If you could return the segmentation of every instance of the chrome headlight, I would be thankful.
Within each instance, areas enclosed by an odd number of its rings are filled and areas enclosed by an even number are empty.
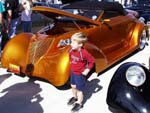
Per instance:
[[[145,82],[146,78],[146,74],[143,68],[139,66],[135,65],[130,67],[129,67],[126,72],[126,79],[129,83],[130,84],[137,87],[140,86]]]

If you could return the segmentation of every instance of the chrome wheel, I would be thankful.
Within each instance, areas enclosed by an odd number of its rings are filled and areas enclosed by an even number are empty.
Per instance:
[[[139,49],[141,50],[145,48],[146,42],[146,32],[145,29],[142,33],[141,39],[140,40]]]

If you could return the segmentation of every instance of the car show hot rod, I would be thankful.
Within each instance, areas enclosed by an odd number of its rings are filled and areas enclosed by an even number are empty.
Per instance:
[[[95,59],[95,68],[98,73],[103,71],[112,65],[136,50],[145,48],[146,38],[147,38],[146,31],[147,28],[145,24],[139,21],[136,17],[129,15],[125,14],[116,8],[110,8],[116,6],[123,7],[117,3],[111,3],[92,1],[88,5],[80,3],[80,5],[75,5],[74,9],[78,10],[78,14],[70,12],[65,9],[58,9],[50,7],[42,6],[36,6],[32,8],[33,12],[38,13],[42,15],[46,18],[50,18],[50,23],[46,25],[35,34],[31,33],[20,33],[18,34],[8,41],[3,50],[1,62],[2,62],[2,67],[21,76],[24,74],[30,76],[42,78],[48,81],[55,86],[60,86],[64,85],[68,81],[69,77],[70,70],[68,52],[70,48],[70,39],[73,34],[77,32],[82,32],[86,34],[88,38],[88,42],[85,44],[84,48],[88,50],[92,54]]]

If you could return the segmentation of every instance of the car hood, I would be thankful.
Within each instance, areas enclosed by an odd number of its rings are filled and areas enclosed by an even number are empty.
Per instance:
[[[80,20],[87,23],[95,25],[100,25],[100,22],[96,21],[86,17],[79,15],[74,14],[66,11],[54,8],[41,6],[35,6],[37,7],[33,7],[32,10],[41,14],[49,18],[56,19],[61,17],[65,17],[72,18],[78,20]]]

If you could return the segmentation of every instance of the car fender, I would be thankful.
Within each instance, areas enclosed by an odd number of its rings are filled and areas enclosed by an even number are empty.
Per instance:
[[[34,65],[35,69],[34,67],[33,74],[31,75],[36,75],[36,76],[47,80],[55,86],[62,86],[67,83],[68,80],[70,75],[70,68],[69,57],[68,50],[69,52],[69,47],[66,47],[60,51],[54,52],[50,54],[46,54],[39,59]]]
[[[22,59],[26,59],[26,56],[29,44],[30,41],[33,36],[33,34],[31,33],[19,33],[21,34],[17,35],[8,41],[5,46],[3,50],[2,57],[1,63],[2,61],[2,67],[7,68],[9,68],[9,65],[10,63],[15,64],[21,66],[21,70],[25,70],[26,69],[22,67],[25,67],[26,63],[26,60],[22,60]]]
[[[141,22],[138,22],[135,26],[135,27],[132,33],[131,32],[132,35],[129,41],[131,42],[129,44],[133,46],[131,47],[135,47],[135,45],[138,49],[139,48],[141,37],[142,39],[143,32],[147,33],[146,30],[147,29],[146,25]],[[147,36],[147,34],[145,35]],[[138,20],[137,19],[137,21],[138,21]],[[148,38],[149,37],[147,37],[147,38]]]
[[[146,98],[149,98],[147,93],[149,90],[150,89],[149,84],[149,79],[150,77],[147,76],[147,78],[145,82],[142,86],[138,87],[134,87],[129,84],[126,80],[125,74],[127,69],[131,66],[136,65],[141,66],[145,71],[147,75],[149,75],[149,71],[145,67],[138,63],[134,62],[129,62],[120,66],[116,71],[112,78],[108,89],[106,101],[109,106],[114,108],[116,109],[120,109],[125,112],[128,113],[149,113],[150,111],[150,107],[148,102]]]

